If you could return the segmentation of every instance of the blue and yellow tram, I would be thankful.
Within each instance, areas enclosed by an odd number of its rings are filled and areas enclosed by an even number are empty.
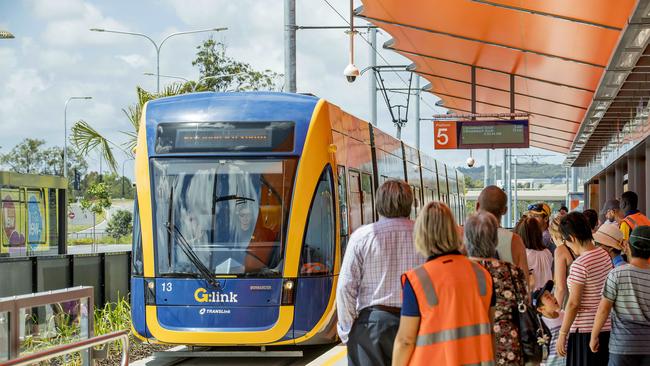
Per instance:
[[[358,227],[378,219],[373,202],[378,185],[388,178],[404,179],[412,186],[416,195],[412,215],[429,200],[446,201],[461,221],[464,216],[463,179],[461,174],[322,99],[306,95],[265,92],[247,93],[206,93],[190,94],[151,101],[144,107],[136,151],[136,196],[131,294],[133,331],[143,338],[160,343],[202,345],[276,345],[328,343],[336,340],[335,290],[341,261],[349,234]]]

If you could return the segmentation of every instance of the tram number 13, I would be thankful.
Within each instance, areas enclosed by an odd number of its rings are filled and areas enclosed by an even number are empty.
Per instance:
[[[457,138],[456,121],[434,121],[434,149],[457,149]]]
[[[171,282],[163,282],[161,283],[162,291],[165,292],[172,292],[173,287]]]

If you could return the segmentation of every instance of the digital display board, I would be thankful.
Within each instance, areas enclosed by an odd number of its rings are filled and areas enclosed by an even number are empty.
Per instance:
[[[434,122],[434,144],[436,149],[462,149],[485,148],[529,148],[529,120],[507,120],[477,121],[471,120],[469,121],[438,121]]]
[[[156,153],[208,152],[289,152],[294,150],[294,122],[210,122],[208,123],[164,123],[159,125],[156,134]]]

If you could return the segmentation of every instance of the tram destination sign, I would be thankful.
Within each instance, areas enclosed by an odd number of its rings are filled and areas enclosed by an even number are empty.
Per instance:
[[[472,149],[491,148],[495,149],[500,148],[529,148],[529,121],[526,119],[518,119],[516,120],[488,120],[478,121],[474,120],[454,121],[434,121],[434,145],[435,149]]]

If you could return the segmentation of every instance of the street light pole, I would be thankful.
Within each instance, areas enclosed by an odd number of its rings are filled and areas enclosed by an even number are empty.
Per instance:
[[[63,175],[66,179],[68,175],[67,172],[67,138],[68,140],[67,131],[67,108],[70,101],[75,100],[88,100],[93,98],[89,96],[74,96],[68,98],[65,103],[64,112],[64,145],[63,168]]]
[[[187,82],[191,81],[189,79],[177,76],[167,75],[160,74],[159,76],[165,78],[175,79],[182,80],[187,83]],[[142,74],[148,76],[157,76],[157,74],[148,72],[146,72]]]
[[[217,32],[229,29],[225,27],[221,27],[219,28],[213,28],[207,29],[177,32],[168,35],[159,42],[161,43],[157,43],[150,37],[142,33],[122,31],[102,29],[98,28],[91,28],[90,31],[112,33],[129,35],[143,37],[150,41],[154,47],[156,51],[156,57],[157,93],[160,93],[160,52],[162,47],[167,40],[175,36],[181,35],[198,33],[207,32]]]

